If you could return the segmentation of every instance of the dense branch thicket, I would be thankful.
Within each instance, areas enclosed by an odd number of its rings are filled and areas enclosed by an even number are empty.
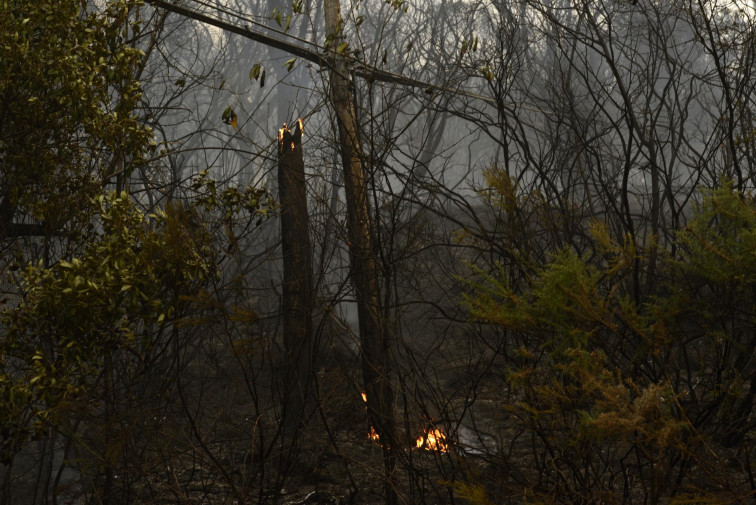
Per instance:
[[[220,20],[212,26],[132,0],[54,2],[7,0],[0,10],[0,504],[450,503],[713,504],[752,502],[756,493],[754,462],[756,224],[755,27],[751,7],[717,0],[582,0],[319,2],[183,0],[181,7]],[[305,49],[307,62],[240,35],[255,31]],[[292,159],[279,158],[278,129],[299,119]],[[286,194],[295,181],[297,218]]]

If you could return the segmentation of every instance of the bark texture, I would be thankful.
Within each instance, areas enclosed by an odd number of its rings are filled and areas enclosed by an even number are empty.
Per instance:
[[[344,172],[352,282],[356,294],[358,309],[362,368],[369,422],[380,438],[386,475],[386,504],[393,505],[397,500],[394,483],[396,464],[394,452],[395,443],[394,398],[391,380],[390,346],[386,328],[381,322],[377,272],[372,240],[365,168],[359,138],[353,97],[346,60],[336,50],[343,42],[342,23],[339,0],[324,0],[324,4],[330,73],[330,98],[336,114],[339,137],[339,144]]]
[[[300,119],[292,132],[286,125],[279,131],[278,166],[279,195],[283,266],[283,290],[282,313],[285,351],[287,360],[284,372],[284,401],[283,424],[287,438],[295,443],[307,417],[307,406],[312,404],[313,386],[312,374],[315,348],[312,326],[313,290],[312,269],[312,258],[304,165],[301,141],[302,137],[302,124]]]

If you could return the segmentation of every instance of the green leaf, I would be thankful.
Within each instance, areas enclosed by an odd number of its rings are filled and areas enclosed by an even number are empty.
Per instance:
[[[250,80],[258,80],[261,74],[262,66],[258,63],[253,66],[253,67],[250,71],[250,72],[249,76]]]
[[[233,108],[230,105],[223,111],[222,115],[222,119],[223,121],[228,123],[234,114]]]
[[[287,60],[284,65],[287,69],[287,71],[291,71],[296,61],[296,58],[292,58],[288,60]]]

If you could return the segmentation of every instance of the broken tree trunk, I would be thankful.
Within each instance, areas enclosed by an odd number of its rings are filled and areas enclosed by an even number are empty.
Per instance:
[[[283,296],[282,309],[284,346],[286,354],[286,362],[284,373],[284,404],[282,418],[284,433],[292,448],[296,449],[300,431],[306,422],[308,405],[312,405],[314,387],[312,378],[315,349],[312,327],[313,292],[312,269],[312,257],[309,230],[309,218],[307,209],[306,186],[302,148],[302,123],[300,119],[292,132],[285,126],[279,131],[278,160],[278,173],[283,265]]]
[[[396,463],[395,450],[395,425],[393,413],[394,404],[389,353],[389,341],[380,314],[377,272],[371,235],[366,178],[355,113],[353,98],[346,61],[337,49],[343,43],[342,22],[339,0],[324,0],[328,54],[330,70],[330,98],[335,111],[339,133],[339,141],[344,173],[351,268],[351,279],[355,290],[358,308],[362,369],[369,420],[379,437],[383,453],[383,459],[386,476],[386,504],[394,505],[398,502],[394,484]]]

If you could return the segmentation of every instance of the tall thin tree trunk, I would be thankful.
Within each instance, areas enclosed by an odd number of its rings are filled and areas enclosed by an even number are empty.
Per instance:
[[[377,272],[371,235],[366,178],[353,101],[346,61],[336,50],[343,42],[342,22],[339,0],[324,0],[327,39],[329,43],[330,96],[336,115],[339,133],[340,149],[344,171],[352,281],[356,294],[358,309],[362,367],[369,421],[380,438],[386,475],[385,484],[386,504],[394,505],[398,502],[394,484],[396,463],[394,452],[395,448],[395,423],[393,413],[394,402],[391,375],[389,340],[380,316]]]
[[[312,404],[313,390],[313,364],[315,349],[312,327],[313,290],[312,271],[312,258],[303,156],[301,143],[302,133],[301,119],[292,132],[285,126],[279,132],[278,166],[279,198],[281,209],[281,223],[283,270],[283,300],[282,307],[284,344],[287,360],[284,373],[284,396],[283,427],[290,449],[296,450],[300,433],[306,419],[308,406]]]

